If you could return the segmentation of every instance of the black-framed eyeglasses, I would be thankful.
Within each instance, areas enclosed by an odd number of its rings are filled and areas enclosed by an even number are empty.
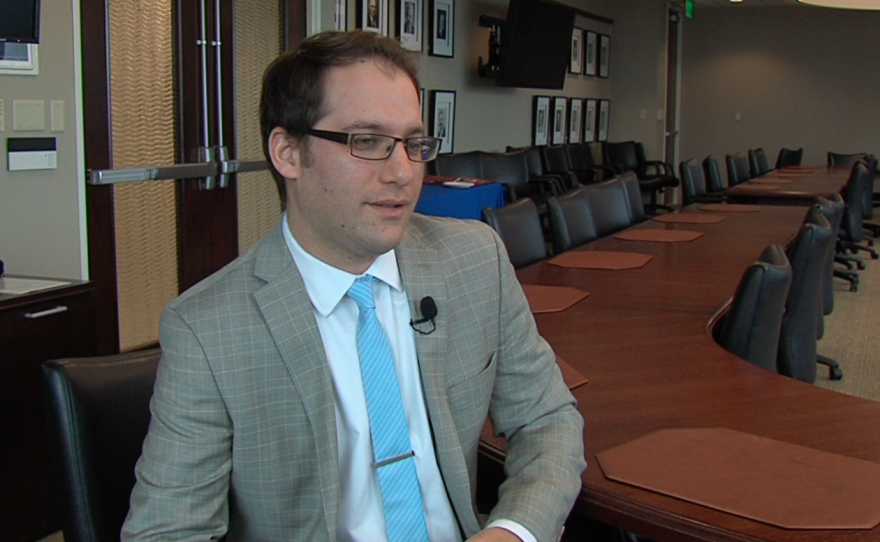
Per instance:
[[[427,162],[433,160],[437,157],[443,138],[430,137],[426,136],[409,138],[399,138],[387,135],[375,134],[358,134],[312,129],[308,129],[308,134],[319,138],[343,144],[348,145],[352,156],[367,160],[386,160],[391,156],[398,142],[402,142],[409,160],[416,162]]]

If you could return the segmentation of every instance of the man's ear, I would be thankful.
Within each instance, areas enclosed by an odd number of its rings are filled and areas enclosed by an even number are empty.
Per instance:
[[[270,134],[268,141],[268,151],[273,165],[278,172],[285,178],[291,180],[297,180],[300,176],[302,166],[300,152],[300,140],[289,135],[285,129],[280,127],[275,127]]]

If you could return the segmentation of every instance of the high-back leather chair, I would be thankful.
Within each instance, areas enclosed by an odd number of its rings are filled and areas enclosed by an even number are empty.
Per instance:
[[[524,198],[500,208],[485,207],[482,212],[484,221],[496,231],[503,241],[512,264],[517,269],[542,260],[548,257],[547,249],[537,208],[534,202],[529,198]]]
[[[797,150],[782,148],[779,152],[776,163],[775,169],[779,169],[792,166],[800,166],[802,161],[803,153],[803,148],[795,149]]]
[[[511,153],[483,153],[482,160],[483,178],[501,183],[505,188],[507,202],[512,202],[522,197],[530,197],[534,195],[529,184],[528,168],[524,153],[519,152]]]
[[[781,328],[777,360],[777,367],[781,374],[809,383],[814,383],[817,375],[817,362],[818,316],[822,307],[823,290],[826,270],[825,263],[834,241],[831,226],[822,214],[811,208],[807,220],[792,243],[787,250],[792,272],[792,281],[787,300]]]
[[[855,153],[849,154],[837,153],[829,151],[827,154],[827,163],[829,166],[842,165],[853,165],[859,161],[863,160],[867,157],[867,153]]]
[[[863,203],[862,212],[864,220],[872,220],[874,217],[874,202],[875,198],[874,187],[874,182],[877,176],[878,162],[875,156],[869,154],[865,160],[867,167],[867,171],[865,183],[866,187],[863,191]],[[872,237],[880,237],[880,225],[872,223],[865,222],[862,227],[871,232]]]
[[[788,260],[782,247],[772,243],[766,248],[757,261],[748,267],[744,273],[736,290],[728,311],[718,325],[715,335],[718,342],[722,347],[738,356],[772,372],[777,372],[777,353],[781,324],[786,301],[792,278],[792,271]]]
[[[721,175],[721,171],[717,160],[716,160],[710,155],[703,160],[702,164],[708,193],[713,194],[717,193],[724,194],[725,186]]]
[[[562,181],[564,191],[578,188],[582,182],[593,182],[592,174],[586,175],[585,179],[580,179],[577,174],[573,171],[568,152],[564,145],[551,145],[539,147],[543,163],[544,171],[546,173],[558,176]]]
[[[763,175],[771,170],[766,154],[763,148],[757,148],[748,150],[748,155],[750,166],[750,171],[753,178]]]
[[[859,160],[853,166],[848,180],[842,191],[843,198],[846,204],[846,209],[841,223],[840,234],[840,244],[845,248],[853,252],[862,251],[867,252],[873,260],[880,258],[876,250],[861,243],[864,238],[864,216],[863,207],[865,199],[864,192],[870,189],[868,183],[874,181],[868,178],[868,168],[865,161]]]
[[[662,208],[671,210],[669,206],[657,204],[658,193],[666,188],[673,188],[679,186],[679,181],[675,175],[674,167],[665,162],[647,160],[643,144],[635,141],[627,141],[623,142],[607,142],[603,144],[604,163],[616,169],[620,173],[628,171],[635,172],[640,183],[643,199],[646,203],[646,207],[652,210]]]
[[[559,254],[573,248],[594,240],[598,238],[598,233],[592,218],[592,214],[589,201],[584,194],[583,189],[578,189],[559,196],[548,199],[548,211],[551,226],[554,254]]]
[[[824,334],[825,324],[824,317],[831,314],[834,308],[834,285],[835,269],[834,246],[833,244],[826,258],[822,298],[822,309],[818,317],[818,325],[817,338],[821,339]],[[828,220],[832,231],[832,238],[836,240],[841,222],[845,209],[845,204],[840,194],[834,194],[830,199],[822,197],[817,198],[814,203],[815,208]],[[829,379],[834,380],[839,380],[843,378],[843,373],[838,362],[831,358],[821,355],[817,355],[817,362],[829,368]]]
[[[618,178],[600,183],[584,186],[582,190],[589,203],[594,224],[599,237],[604,237],[629,227],[632,223],[630,204],[621,180]]]
[[[484,179],[484,174],[482,158],[483,151],[470,151],[472,152],[447,154],[440,155],[433,161],[429,163],[433,173],[442,176]]]
[[[630,205],[631,216],[630,214],[631,223],[635,224],[643,222],[648,218],[646,214],[644,204],[638,179],[634,172],[624,172],[617,177],[621,182]]]
[[[43,379],[51,446],[57,458],[65,503],[63,531],[65,542],[118,542],[121,528],[129,508],[130,494],[135,482],[134,467],[140,455],[151,417],[149,405],[161,352],[154,349],[120,355],[92,358],[79,358],[50,361],[43,364]]]
[[[742,153],[738,153],[733,155],[726,155],[726,159],[728,187],[733,187],[752,178],[748,156]]]
[[[573,171],[575,171],[582,185],[609,179],[614,177],[616,173],[614,169],[608,166],[600,165],[595,163],[591,146],[587,143],[564,145],[569,157],[569,162]]]
[[[688,205],[695,203],[714,203],[723,202],[725,198],[723,191],[712,193],[708,192],[703,166],[693,158],[689,160],[681,162],[679,167],[682,185],[683,199],[683,204]]]

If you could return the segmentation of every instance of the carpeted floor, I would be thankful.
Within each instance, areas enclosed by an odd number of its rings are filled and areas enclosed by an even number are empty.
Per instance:
[[[835,279],[835,303],[833,313],[827,317],[825,335],[818,345],[819,353],[838,361],[844,373],[844,378],[839,381],[830,381],[826,368],[820,366],[817,385],[830,390],[874,400],[880,402],[880,260],[872,260],[865,254],[867,269],[860,271],[860,283],[858,292],[850,292],[847,282]]]

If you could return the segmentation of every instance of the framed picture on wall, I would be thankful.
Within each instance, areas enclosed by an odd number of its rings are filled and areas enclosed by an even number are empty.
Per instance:
[[[396,0],[397,35],[399,37],[402,48],[412,51],[422,52],[423,18],[423,0]]]
[[[335,0],[334,29],[340,31],[347,31],[347,0]]]
[[[602,34],[599,37],[599,77],[604,78],[608,78],[610,75],[610,36]]]
[[[570,144],[582,143],[582,126],[583,110],[582,112],[583,100],[580,98],[570,98],[569,103],[568,140]]]
[[[554,106],[553,110],[552,125],[552,145],[560,145],[565,143],[566,137],[566,121],[567,99],[564,97],[554,97],[553,102]]]
[[[532,143],[535,146],[543,146],[548,144],[549,140],[549,130],[550,106],[551,98],[548,96],[533,96]]]
[[[435,56],[447,57],[452,58],[454,49],[454,0],[431,0],[431,32],[429,54]]]
[[[454,148],[454,131],[455,101],[456,93],[453,91],[444,91],[436,90],[431,92],[431,135],[442,139],[439,153],[444,154],[452,153]]]
[[[426,124],[425,117],[425,89],[420,87],[419,94],[419,99],[420,103],[421,113],[422,122]]]
[[[569,71],[570,73],[579,74],[583,73],[583,34],[584,30],[582,28],[574,27],[572,31],[571,49]]]
[[[597,141],[608,141],[609,134],[610,112],[610,100],[599,100],[599,107],[597,127]]]
[[[598,72],[597,49],[597,44],[598,36],[596,32],[586,31],[585,44],[585,53],[584,57],[585,67],[585,74],[588,76],[596,76]]]
[[[592,142],[596,140],[597,112],[597,99],[587,99],[585,102],[584,138],[583,139],[584,142]]]
[[[388,35],[388,0],[358,0],[358,14],[359,28],[368,31],[379,33],[384,35]]]

